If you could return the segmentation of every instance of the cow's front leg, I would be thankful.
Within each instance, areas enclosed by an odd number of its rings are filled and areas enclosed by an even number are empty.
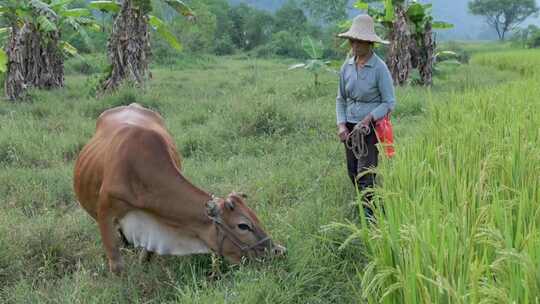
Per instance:
[[[211,281],[216,280],[220,278],[221,276],[221,257],[212,252],[211,255],[211,268],[212,268],[211,272],[208,277]]]
[[[148,251],[144,248],[140,251],[139,256],[139,262],[142,264],[146,264],[150,262],[154,254],[153,252],[149,251]]]
[[[116,226],[114,222],[116,215],[114,202],[115,200],[103,194],[100,199],[97,217],[102,240],[109,264],[110,271],[118,275],[123,271],[124,263],[119,248],[119,239]]]

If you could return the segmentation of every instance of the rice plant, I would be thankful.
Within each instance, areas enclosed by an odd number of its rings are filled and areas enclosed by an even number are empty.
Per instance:
[[[384,204],[385,215],[379,213],[379,222],[373,227],[356,223],[334,224],[325,227],[349,230],[350,234],[344,246],[354,246],[365,254],[367,261],[357,273],[358,288],[363,300],[372,303],[538,303],[540,299],[540,168],[540,91],[539,80],[537,76],[503,85],[495,89],[470,91],[463,94],[453,94],[444,100],[429,99],[426,117],[414,139],[397,146],[397,158],[383,163],[380,170],[384,186],[377,188],[378,204]],[[486,64],[499,63],[500,67],[512,70],[529,65],[531,73],[540,66],[540,57],[531,51],[481,55],[476,61]]]

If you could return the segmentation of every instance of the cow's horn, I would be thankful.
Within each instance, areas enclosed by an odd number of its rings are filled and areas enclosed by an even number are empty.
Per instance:
[[[225,199],[225,203],[226,207],[232,211],[234,210],[235,206],[233,201],[229,199],[227,199],[226,201]]]

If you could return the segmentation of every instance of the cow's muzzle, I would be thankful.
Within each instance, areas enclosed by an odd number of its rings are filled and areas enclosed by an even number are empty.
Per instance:
[[[286,256],[287,252],[287,251],[286,247],[277,244],[273,247],[272,252],[272,254],[275,256],[279,257]]]

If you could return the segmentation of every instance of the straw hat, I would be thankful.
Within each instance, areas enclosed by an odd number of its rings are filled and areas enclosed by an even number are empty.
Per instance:
[[[381,39],[376,33],[373,19],[367,15],[359,15],[353,19],[353,23],[348,31],[337,35],[338,37],[365,41],[375,42],[384,44],[388,44],[389,42]]]

